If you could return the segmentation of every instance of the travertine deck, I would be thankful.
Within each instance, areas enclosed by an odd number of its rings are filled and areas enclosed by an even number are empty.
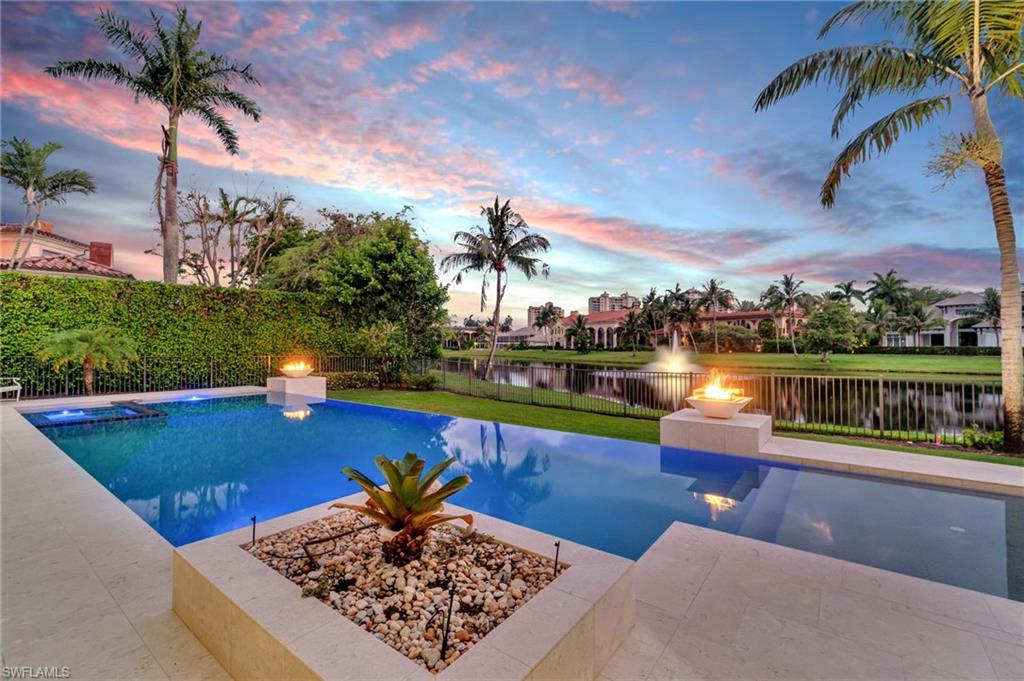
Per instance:
[[[954,587],[676,522],[640,559],[636,568],[637,613],[635,630],[601,673],[603,681],[646,679],[992,679],[1024,679],[1024,604]]]

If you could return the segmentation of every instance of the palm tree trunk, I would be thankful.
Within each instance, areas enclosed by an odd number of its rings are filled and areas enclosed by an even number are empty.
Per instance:
[[[491,381],[494,359],[496,351],[497,339],[499,332],[499,319],[501,303],[503,292],[501,284],[502,276],[502,271],[498,269],[496,277],[496,299],[493,319],[491,345],[485,370],[484,380]]]
[[[712,308],[713,329],[714,343],[714,351],[716,355],[719,353],[718,335],[717,322],[717,304],[712,303]]]
[[[687,326],[687,332],[695,355],[699,355],[699,351],[695,342],[692,332],[692,328],[689,326]]]
[[[26,189],[24,198],[26,206],[25,209],[25,214],[14,249],[11,256],[10,268],[13,272],[18,266],[18,256],[24,235],[28,227],[31,213],[31,208],[34,201],[34,191],[32,187]]]
[[[169,117],[168,132],[168,146],[164,169],[166,185],[164,198],[165,202],[164,225],[162,225],[163,253],[163,283],[177,283],[179,264],[178,243],[179,239],[178,226],[177,194],[178,188],[177,140],[178,134],[178,115],[172,112]]]
[[[29,232],[29,238],[24,251],[24,256],[19,260],[18,267],[20,267],[28,256],[39,228],[42,206],[37,203],[36,206],[36,214]]]
[[[94,394],[94,361],[92,357],[86,356],[83,361],[83,371],[86,394],[90,396]]]
[[[794,356],[798,355],[795,343],[795,312],[791,307],[790,312],[790,324],[789,333],[791,342],[792,352]]]
[[[1021,338],[1021,285],[1012,212],[1006,189],[1005,172],[1000,160],[991,160],[982,165],[989,194],[1000,254],[1001,290],[1001,323],[1003,334],[1001,353],[1004,420],[1004,447],[1007,452],[1018,456],[1024,454],[1024,385]],[[989,115],[986,98],[983,92],[970,96],[976,131],[980,137],[998,141],[997,133]]]
[[[780,339],[779,326],[778,319],[773,318],[773,322],[775,333],[775,337],[776,353],[780,353]]]

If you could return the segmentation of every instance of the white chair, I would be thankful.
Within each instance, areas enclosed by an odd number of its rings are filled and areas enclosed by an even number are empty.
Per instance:
[[[13,398],[16,402],[20,400],[20,395],[22,387],[18,378],[10,377],[0,377],[0,382],[9,381],[13,384],[0,386],[0,400],[10,399],[9,395],[13,394]]]

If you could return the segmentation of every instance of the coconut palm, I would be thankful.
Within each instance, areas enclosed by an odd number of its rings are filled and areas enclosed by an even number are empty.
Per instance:
[[[761,309],[756,301],[750,300],[742,300],[737,303],[735,310],[740,311],[757,311]]]
[[[585,315],[576,315],[565,332],[566,340],[571,342],[578,349],[589,349],[590,343],[593,337],[592,331],[587,325],[587,319]]]
[[[241,66],[218,54],[208,53],[198,47],[202,24],[190,22],[186,8],[177,8],[175,25],[169,30],[163,26],[161,15],[150,9],[152,36],[138,30],[126,19],[104,9],[97,17],[96,22],[106,41],[140,66],[136,72],[116,61],[89,59],[60,61],[44,70],[52,76],[108,80],[127,89],[137,99],[147,99],[165,106],[168,118],[167,126],[162,128],[162,149],[154,196],[160,223],[163,247],[163,280],[175,284],[179,271],[177,199],[178,195],[178,133],[181,116],[194,115],[216,133],[227,152],[235,156],[239,150],[237,133],[221,110],[233,109],[256,121],[260,120],[260,110],[251,98],[232,89],[235,83],[258,85],[249,65]]]
[[[781,319],[783,319],[786,307],[784,297],[781,290],[778,285],[773,283],[760,295],[760,302],[763,307],[772,313],[772,318],[775,334],[775,338],[776,352],[780,352],[780,335]]]
[[[783,308],[787,313],[789,321],[788,335],[791,341],[792,355],[798,355],[795,343],[796,329],[796,309],[806,305],[813,308],[814,301],[807,298],[807,294],[802,288],[804,280],[796,278],[794,273],[782,275],[781,279],[775,282],[782,300]]]
[[[550,349],[550,332],[553,326],[559,321],[559,317],[552,303],[546,303],[535,316],[534,327],[539,330],[543,329],[545,336],[545,348]]]
[[[1021,348],[1021,296],[1016,240],[1002,157],[1002,145],[989,113],[989,95],[1024,100],[1024,0],[946,0],[926,2],[891,2],[883,0],[866,0],[846,6],[830,18],[819,32],[819,38],[846,24],[876,19],[905,38],[905,46],[889,43],[830,48],[801,59],[781,72],[758,96],[754,109],[762,110],[808,86],[824,82],[844,89],[832,123],[832,137],[838,137],[845,120],[867,100],[894,95],[918,97],[868,126],[847,144],[835,159],[821,189],[820,200],[825,207],[833,207],[839,185],[852,166],[889,150],[905,132],[920,128],[951,109],[954,98],[966,101],[972,114],[973,131],[944,137],[943,150],[929,168],[949,181],[971,163],[982,170],[988,191],[1000,255],[1002,317],[1003,322],[1002,373],[1005,418],[1004,441],[1008,452],[1024,452],[1024,381]]]
[[[896,328],[902,333],[910,335],[914,338],[914,345],[920,345],[920,334],[925,331],[943,328],[946,322],[936,312],[921,301],[912,302],[907,311],[896,319]]]
[[[988,323],[992,325],[995,331],[997,345],[1000,345],[1001,319],[1002,310],[1001,305],[1001,296],[995,288],[989,287],[983,291],[983,298],[979,312],[980,316]]]
[[[864,303],[864,292],[856,288],[854,279],[839,283],[834,286],[834,295],[836,295],[838,300],[842,300],[852,304],[854,300]]]
[[[525,219],[511,208],[509,199],[502,205],[497,195],[492,206],[481,207],[481,215],[487,219],[487,229],[476,226],[470,231],[457,231],[453,239],[461,251],[447,255],[441,260],[441,269],[447,271],[456,270],[455,283],[461,283],[463,276],[470,272],[483,272],[481,291],[481,312],[486,305],[489,276],[493,271],[496,281],[495,290],[496,294],[492,323],[493,327],[499,327],[501,304],[507,287],[509,270],[517,270],[530,279],[540,274],[548,276],[548,265],[540,261],[535,255],[549,250],[550,244],[546,238],[530,232]],[[492,374],[497,342],[497,333],[493,333],[485,373],[485,380],[489,380]]]
[[[58,371],[64,366],[70,364],[80,364],[83,370],[85,389],[88,396],[94,394],[94,371],[110,368],[117,370],[123,369],[128,363],[137,359],[137,355],[129,338],[123,335],[116,328],[106,326],[102,327],[77,329],[53,333],[44,339],[42,349],[37,352],[37,356],[40,361],[52,362],[54,371]]]
[[[711,311],[715,354],[719,352],[717,317],[718,310],[729,310],[734,299],[731,291],[723,287],[724,282],[720,282],[713,278],[704,284],[698,301],[701,309]]]
[[[865,291],[867,299],[872,303],[880,302],[892,308],[897,312],[904,311],[911,299],[911,292],[907,285],[907,280],[898,276],[895,270],[891,269],[884,275],[876,272]]]
[[[698,348],[693,335],[693,329],[699,324],[700,316],[700,308],[699,301],[694,300],[684,294],[677,299],[669,311],[668,316],[668,320],[671,325],[681,328],[687,335],[689,339],[691,347],[695,353],[699,354]]]
[[[878,334],[880,341],[880,345],[885,346],[885,336],[887,331],[895,327],[898,321],[898,316],[893,307],[880,300],[878,301],[872,301],[862,319],[863,329],[872,334]]]
[[[622,335],[631,339],[632,345],[632,355],[635,356],[640,337],[647,331],[647,325],[642,315],[636,311],[630,310],[619,324],[618,329]]]
[[[29,141],[15,138],[3,141],[0,156],[0,177],[21,190],[25,211],[23,221],[10,260],[10,269],[15,271],[29,254],[38,230],[43,207],[49,203],[63,204],[71,193],[91,194],[95,192],[95,185],[91,176],[84,171],[75,169],[63,170],[47,175],[47,159],[63,146],[50,142],[35,148]],[[29,238],[23,252],[21,246],[27,230]]]

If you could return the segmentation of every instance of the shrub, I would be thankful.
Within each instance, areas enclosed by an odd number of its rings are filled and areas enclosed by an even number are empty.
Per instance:
[[[983,430],[976,424],[972,424],[972,426],[964,429],[963,436],[965,447],[970,448],[989,451],[998,451],[1003,449],[1004,441],[1004,435],[1002,431],[992,432],[987,432]]]
[[[440,386],[441,380],[435,376],[427,374],[414,374],[403,372],[400,376],[400,385],[411,390],[422,391],[429,391],[437,389]]]
[[[855,354],[881,354],[904,355],[940,355],[963,356],[998,356],[1002,353],[999,347],[952,346],[894,347],[867,346],[854,349]]]
[[[341,372],[329,372],[322,374],[326,379],[326,386],[328,391],[343,390],[363,389],[377,387],[378,383],[378,378],[376,373],[363,371],[345,371]]]

